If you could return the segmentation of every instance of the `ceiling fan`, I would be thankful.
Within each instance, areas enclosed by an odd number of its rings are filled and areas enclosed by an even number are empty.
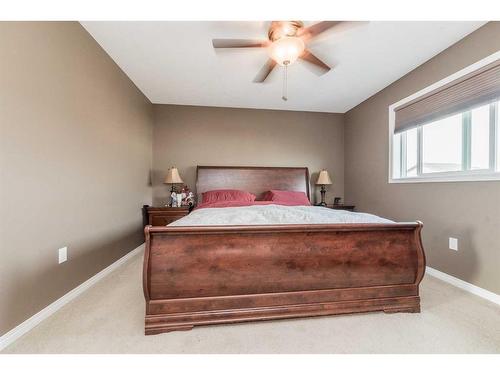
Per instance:
[[[306,46],[309,41],[325,31],[343,22],[341,21],[323,21],[304,28],[303,21],[272,21],[268,31],[268,40],[236,39],[212,39],[213,48],[268,48],[269,55],[270,57],[254,79],[254,82],[260,83],[265,81],[277,64],[285,68],[299,59],[303,60],[317,67],[322,74],[326,73],[332,68],[322,61],[311,52]]]

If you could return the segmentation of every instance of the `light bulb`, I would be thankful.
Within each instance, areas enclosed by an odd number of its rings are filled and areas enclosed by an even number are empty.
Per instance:
[[[282,29],[283,31],[283,35],[285,35],[285,36],[290,34],[295,30],[287,23],[285,23]]]
[[[296,37],[287,37],[285,36],[273,42],[269,48],[269,53],[272,59],[276,61],[280,66],[289,65],[296,61],[298,57],[302,54],[305,48],[305,44],[300,38]]]

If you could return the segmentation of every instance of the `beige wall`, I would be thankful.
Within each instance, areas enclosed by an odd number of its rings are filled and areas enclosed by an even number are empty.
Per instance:
[[[347,198],[358,206],[360,210],[374,213],[398,220],[422,220],[424,224],[423,235],[428,264],[433,267],[496,293],[500,293],[500,182],[467,182],[388,184],[388,106],[411,94],[495,52],[500,50],[500,22],[490,22],[366,101],[347,113],[345,128],[346,192]],[[459,252],[448,250],[448,239],[451,235],[459,239]]]
[[[500,24],[490,23],[347,113],[345,117],[339,114],[165,105],[152,105],[77,22],[14,23],[0,22],[0,130],[0,336],[143,242],[140,206],[150,203],[165,204],[169,188],[161,182],[168,167],[176,165],[185,181],[194,189],[196,165],[308,166],[311,173],[327,167],[335,181],[328,193],[329,202],[336,196],[344,196],[344,122],[345,118],[346,201],[356,204],[359,209],[399,220],[424,220],[424,239],[429,265],[495,292],[500,293],[499,267],[500,261],[500,182],[387,184],[387,106],[500,49]],[[57,248],[69,247],[68,262],[57,265]],[[459,237],[460,252],[447,250],[448,236]],[[152,192],[150,186],[151,142],[153,146]]]
[[[0,21],[0,208],[0,335],[12,328],[43,308],[143,242],[141,226],[141,205],[151,201],[151,189],[148,185],[148,174],[151,164],[152,105],[82,27],[76,22],[53,23],[49,22],[9,23]],[[68,262],[58,265],[57,248],[68,245]]]
[[[171,165],[177,166],[183,179],[194,190],[197,165],[301,166],[308,167],[313,179],[321,168],[328,168],[334,182],[327,194],[328,202],[333,201],[334,196],[343,196],[344,191],[343,130],[343,115],[339,114],[264,110],[165,105],[154,105],[155,118],[153,144],[153,202],[158,205],[166,203],[169,187],[162,182],[166,172]]]

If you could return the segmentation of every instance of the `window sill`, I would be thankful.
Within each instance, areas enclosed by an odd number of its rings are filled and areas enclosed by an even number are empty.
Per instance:
[[[500,172],[495,173],[491,173],[463,175],[429,176],[418,177],[400,178],[389,178],[389,184],[408,183],[419,183],[446,182],[469,182],[492,181],[500,181]]]

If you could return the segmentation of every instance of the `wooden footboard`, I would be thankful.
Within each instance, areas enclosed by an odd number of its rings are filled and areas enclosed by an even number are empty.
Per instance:
[[[423,223],[416,223],[243,226],[205,227],[159,227],[145,226],[146,246],[144,261],[143,284],[146,306],[145,333],[150,334],[189,329],[197,325],[201,325],[374,311],[397,312],[420,312],[420,304],[418,286],[425,272],[425,257],[420,236]]]

